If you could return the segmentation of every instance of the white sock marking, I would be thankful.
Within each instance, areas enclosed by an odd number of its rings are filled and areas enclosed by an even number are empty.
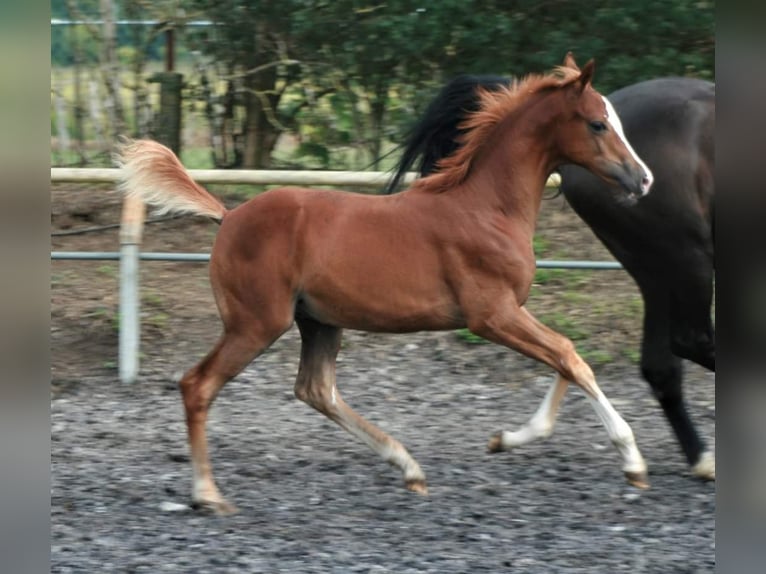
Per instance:
[[[715,457],[713,452],[706,451],[701,454],[699,461],[692,467],[692,475],[709,480],[715,480]]]
[[[623,464],[622,471],[627,472],[641,473],[646,472],[647,466],[637,447],[632,430],[628,424],[617,412],[600,389],[596,397],[588,396],[588,398],[601,421],[604,425],[611,440],[622,456]]]
[[[351,434],[359,439],[386,461],[400,469],[402,472],[405,480],[425,480],[425,476],[419,465],[401,444],[389,437],[384,441],[380,441],[363,429],[358,426],[353,419],[345,416],[345,413],[339,412],[337,422]]]
[[[546,438],[552,434],[559,403],[563,394],[563,388],[559,394],[559,385],[567,386],[569,382],[557,376],[553,383],[549,388],[542,402],[537,410],[526,424],[518,430],[513,432],[503,431],[501,439],[503,448],[508,449],[526,444],[538,438]]]

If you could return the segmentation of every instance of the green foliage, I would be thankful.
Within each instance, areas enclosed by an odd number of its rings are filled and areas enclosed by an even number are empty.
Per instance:
[[[141,315],[142,323],[147,326],[153,327],[159,329],[165,328],[170,317],[164,310],[164,301],[161,295],[156,292],[147,292],[142,295],[142,303],[144,310]]]
[[[196,148],[184,147],[181,151],[181,159],[183,164],[189,169],[211,169],[214,167],[210,150],[209,148]]]
[[[57,25],[51,27],[51,64],[65,66],[74,64],[76,58],[75,45],[79,46],[83,63],[91,63],[98,62],[100,53],[99,26],[79,25]],[[156,0],[150,4],[140,0],[112,0],[116,19],[173,21],[180,5],[177,0]],[[155,35],[153,40],[148,37],[155,33],[145,26],[116,26],[118,48],[132,48],[138,51],[137,40],[144,43],[148,38],[148,45],[140,47],[150,59],[161,60],[164,43],[162,38]],[[51,19],[95,21],[100,20],[100,0],[51,0]],[[184,52],[183,46],[178,46],[179,52]]]
[[[117,51],[118,58],[121,64],[126,67],[132,65],[136,59],[139,55],[137,49],[132,46],[120,46]]]
[[[583,359],[593,367],[605,365],[614,361],[613,355],[607,351],[598,349],[578,348],[578,352]]]
[[[170,317],[167,313],[161,312],[156,312],[143,319],[145,325],[159,329],[164,329],[167,325],[168,321]]]
[[[552,283],[559,283],[567,278],[567,270],[561,269],[538,268],[535,272],[534,282],[540,285],[544,285]]]
[[[634,364],[639,364],[640,360],[640,352],[636,347],[626,346],[622,351],[622,353],[628,360]]]
[[[560,285],[572,288],[585,284],[589,279],[588,271],[575,269],[542,268],[538,268],[535,273],[534,282],[539,285]]]
[[[294,154],[300,158],[308,158],[318,162],[318,169],[329,169],[330,163],[330,151],[326,145],[311,141],[303,141],[298,147]]]
[[[457,338],[469,344],[487,344],[490,342],[485,339],[475,334],[466,328],[455,331]]]
[[[591,334],[588,330],[578,325],[577,321],[562,313],[556,312],[554,313],[542,314],[540,318],[541,322],[552,329],[564,335],[573,341],[579,341],[587,339]]]
[[[158,293],[154,292],[147,292],[142,295],[142,302],[146,305],[153,307],[158,307],[162,306],[163,302],[162,297]]]
[[[97,270],[99,273],[107,277],[117,277],[117,266],[113,264],[106,264],[98,266]]]
[[[93,63],[98,62],[100,46],[98,40],[85,26],[79,25],[71,26],[56,26],[51,29],[51,62],[56,65],[70,65],[75,63],[78,52],[81,63]]]
[[[149,5],[135,0],[114,0],[118,17],[151,18],[178,23],[178,55],[194,50],[213,63],[219,78],[232,78],[236,87],[234,129],[250,138],[255,133],[267,134],[244,148],[248,154],[271,152],[274,134],[289,130],[301,138],[297,161],[309,160],[311,166],[335,168],[335,161],[365,165],[377,162],[390,142],[400,142],[409,126],[445,80],[459,73],[514,75],[545,71],[560,63],[566,51],[572,50],[580,63],[596,58],[595,86],[605,93],[653,76],[686,75],[715,78],[715,21],[713,0],[646,0],[642,2],[615,2],[611,0],[517,0],[509,3],[496,0],[442,0],[438,2],[342,0],[162,0]],[[93,29],[81,26],[52,28],[51,57],[54,64],[73,63],[72,42],[75,38],[86,62],[97,62],[101,49]],[[160,59],[164,40],[153,30],[122,26],[118,28],[119,59],[127,68],[138,56]],[[98,18],[98,0],[79,0],[70,3],[78,12],[70,13],[66,0],[51,1],[52,16],[67,18]],[[183,28],[183,18],[214,20],[215,28]],[[335,155],[336,147],[362,149],[351,163],[346,154]],[[210,84],[215,96],[222,102],[226,81]],[[200,78],[188,77],[190,85]]]
[[[120,316],[114,309],[101,306],[98,306],[83,313],[83,317],[92,323],[96,326],[107,325],[114,333],[119,332]]]

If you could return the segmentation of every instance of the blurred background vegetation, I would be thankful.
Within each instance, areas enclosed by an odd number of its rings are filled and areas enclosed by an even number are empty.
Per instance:
[[[560,63],[570,49],[582,65],[589,58],[597,60],[595,86],[605,93],[654,76],[682,75],[715,79],[715,6],[713,0],[419,0],[52,0],[51,59],[51,165],[109,165],[109,150],[120,134],[154,137],[162,120],[159,94],[165,71],[180,79],[181,157],[189,167],[352,169],[388,169],[396,159],[395,147],[441,85],[458,73],[514,75],[545,71]]]

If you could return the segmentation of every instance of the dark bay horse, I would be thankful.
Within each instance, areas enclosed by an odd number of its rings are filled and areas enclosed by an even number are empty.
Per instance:
[[[698,434],[688,414],[682,392],[682,357],[715,371],[715,336],[711,317],[714,271],[713,219],[714,213],[714,151],[715,87],[711,82],[688,78],[665,78],[646,81],[618,90],[608,96],[620,116],[628,139],[656,176],[652,194],[635,203],[620,190],[576,165],[561,166],[561,190],[571,206],[636,281],[644,299],[644,323],[640,371],[651,387],[675,433],[694,475],[711,480],[715,478],[715,458]],[[422,176],[438,170],[440,161],[460,148],[461,124],[480,104],[479,90],[504,89],[512,80],[497,76],[459,76],[442,89],[410,132],[399,163],[385,191],[394,192],[404,174],[415,166]],[[521,432],[529,440],[540,434],[528,425]]]
[[[540,425],[551,425],[557,400],[571,381],[585,392],[620,455],[628,482],[640,487],[647,486],[647,469],[631,430],[601,391],[589,366],[579,357],[570,341],[539,323],[524,307],[535,272],[532,238],[546,178],[562,163],[577,163],[611,182],[619,182],[629,194],[645,195],[653,177],[622,135],[619,120],[609,102],[592,88],[593,61],[579,70],[571,56],[550,75],[533,75],[502,90],[481,92],[478,110],[468,117],[463,148],[443,163],[443,169],[397,195],[377,196],[290,187],[270,190],[231,210],[193,181],[170,149],[151,141],[126,142],[115,158],[122,169],[121,189],[167,211],[196,214],[221,221],[209,263],[211,282],[224,330],[213,350],[180,380],[191,452],[194,502],[223,514],[233,510],[215,485],[209,459],[205,428],[208,410],[219,390],[296,322],[303,342],[295,395],[340,425],[401,471],[408,489],[426,494],[425,474],[402,444],[360,416],[345,403],[336,386],[335,365],[343,328],[383,332],[449,330],[466,326],[478,335],[539,360],[559,373],[550,393],[552,407]],[[504,449],[514,441],[514,433],[499,433],[490,440],[490,450]]]

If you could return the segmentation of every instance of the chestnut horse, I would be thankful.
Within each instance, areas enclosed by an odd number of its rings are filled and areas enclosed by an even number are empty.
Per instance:
[[[559,374],[546,399],[551,408],[537,417],[540,428],[552,426],[556,403],[571,381],[584,391],[622,458],[622,469],[631,484],[647,487],[647,468],[630,428],[601,391],[591,370],[569,340],[539,323],[524,307],[536,269],[532,240],[544,185],[550,173],[563,163],[577,163],[611,182],[618,182],[631,194],[647,194],[653,176],[626,141],[612,104],[592,88],[593,60],[579,70],[569,54],[563,65],[548,75],[531,75],[503,90],[482,92],[479,110],[467,117],[464,146],[444,162],[443,171],[421,180],[400,195],[378,196],[288,187],[270,190],[231,210],[193,181],[170,149],[151,141],[126,142],[115,158],[122,169],[121,190],[168,211],[201,215],[221,221],[209,263],[211,282],[224,330],[213,350],[184,376],[180,383],[185,408],[193,474],[193,501],[222,514],[234,510],[215,485],[209,460],[205,426],[209,407],[219,390],[296,322],[303,342],[294,394],[356,437],[402,472],[407,489],[423,494],[427,492],[424,472],[403,445],[353,411],[336,388],[335,365],[343,328],[390,333],[468,328],[478,335],[547,364]],[[490,451],[508,449],[520,440],[514,433],[500,432],[489,440]]]
[[[715,84],[695,78],[656,78],[622,88],[608,96],[620,116],[628,138],[656,176],[652,194],[638,202],[631,201],[621,191],[576,165],[561,166],[561,191],[574,210],[636,281],[644,300],[644,323],[641,351],[641,373],[648,382],[676,436],[693,475],[708,480],[715,480],[715,456],[699,435],[689,415],[682,393],[682,357],[715,372],[715,334],[711,316],[714,270],[714,182]],[[511,80],[503,76],[458,76],[442,88],[410,132],[394,174],[385,191],[394,192],[405,173],[415,166],[423,177],[439,169],[439,161],[459,148],[465,113],[480,106],[478,88],[491,90],[505,88]]]

